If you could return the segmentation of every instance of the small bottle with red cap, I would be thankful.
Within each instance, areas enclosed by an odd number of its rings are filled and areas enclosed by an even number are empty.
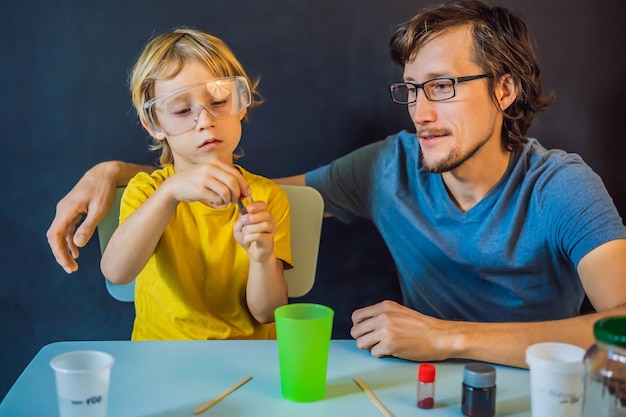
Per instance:
[[[435,379],[436,370],[434,365],[430,364],[420,364],[418,368],[417,404],[418,407],[422,409],[431,409],[434,407]]]

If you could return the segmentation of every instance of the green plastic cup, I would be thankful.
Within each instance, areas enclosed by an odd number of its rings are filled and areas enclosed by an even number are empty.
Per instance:
[[[325,395],[327,365],[334,313],[332,309],[323,305],[308,303],[295,303],[278,307],[275,312],[281,387],[282,396],[286,399],[298,402],[311,402],[323,399]]]

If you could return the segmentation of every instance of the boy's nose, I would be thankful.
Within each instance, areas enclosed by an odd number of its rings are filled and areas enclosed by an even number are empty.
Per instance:
[[[197,115],[195,119],[196,123],[196,127],[200,127],[208,125],[213,126],[215,122],[215,118],[210,108],[203,104],[199,106]]]

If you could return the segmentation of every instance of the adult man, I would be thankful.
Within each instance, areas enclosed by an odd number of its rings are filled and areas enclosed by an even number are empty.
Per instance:
[[[365,147],[305,175],[284,179],[280,182],[311,185],[323,193],[326,211],[342,220],[364,217],[372,220],[382,234],[398,267],[404,306],[388,301],[354,311],[352,334],[360,348],[370,349],[374,356],[390,355],[419,361],[459,357],[524,367],[524,348],[538,341],[562,341],[587,347],[592,341],[592,323],[604,315],[626,314],[626,229],[600,179],[575,155],[545,150],[538,142],[525,137],[536,112],[548,106],[552,100],[543,97],[537,62],[523,21],[503,8],[490,8],[479,1],[453,3],[425,10],[401,27],[391,40],[392,58],[404,67],[404,81],[391,86],[392,99],[408,106],[417,134],[403,132]],[[74,226],[85,211],[89,215],[73,239],[82,246],[112,200],[112,188],[140,168],[112,162],[93,168],[58,205],[56,217],[47,235],[58,262],[71,272],[77,266],[71,255],[77,250],[72,238]],[[240,179],[225,179],[224,194],[211,196],[215,204],[235,200]],[[575,317],[585,292],[599,314]]]

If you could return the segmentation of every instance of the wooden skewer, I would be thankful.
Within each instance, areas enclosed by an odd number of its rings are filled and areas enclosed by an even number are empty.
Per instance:
[[[208,402],[194,410],[194,414],[199,414],[205,411],[212,406],[227,396],[246,383],[253,378],[249,376],[240,381],[236,384],[227,390]]]
[[[363,390],[372,401],[379,409],[385,417],[393,417],[389,410],[385,407],[375,395],[367,386],[361,378],[355,376],[354,380],[359,387]]]

